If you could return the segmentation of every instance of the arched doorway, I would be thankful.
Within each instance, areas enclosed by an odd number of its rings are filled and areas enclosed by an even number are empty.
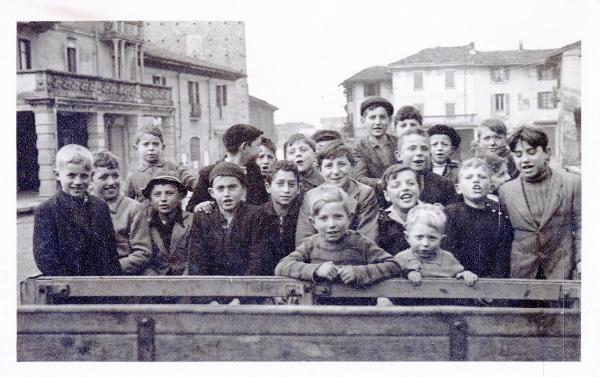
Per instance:
[[[29,111],[17,112],[17,192],[33,191],[34,192],[38,191],[40,187],[37,142],[37,136],[35,126],[35,120],[34,113]]]

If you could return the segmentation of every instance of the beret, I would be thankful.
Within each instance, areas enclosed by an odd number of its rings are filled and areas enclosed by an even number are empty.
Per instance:
[[[314,133],[311,137],[312,140],[316,142],[335,140],[341,140],[342,137],[340,133],[334,130],[329,130],[325,129],[327,130],[319,130]]]
[[[169,175],[160,175],[151,179],[148,183],[142,190],[142,194],[148,199],[150,198],[150,195],[155,185],[160,184],[171,184],[177,187],[178,190],[182,193],[187,193],[187,190],[183,183],[177,178]]]
[[[226,149],[230,149],[239,147],[243,142],[248,142],[256,139],[264,133],[256,128],[250,125],[244,124],[235,124],[228,128],[225,132],[222,137],[223,142]]]
[[[362,102],[360,106],[360,113],[362,118],[366,109],[371,106],[376,104],[381,106],[385,108],[387,113],[389,117],[392,117],[394,110],[393,105],[389,101],[382,97],[374,96],[369,97]]]
[[[461,137],[454,128],[446,125],[441,124],[437,124],[427,130],[427,132],[430,137],[434,135],[445,135],[450,138],[451,144],[454,148],[458,148],[461,142]]]
[[[246,175],[242,169],[237,165],[233,163],[223,161],[216,164],[213,168],[209,174],[209,181],[211,185],[214,178],[218,176],[228,176],[237,178],[245,187],[246,183]]]

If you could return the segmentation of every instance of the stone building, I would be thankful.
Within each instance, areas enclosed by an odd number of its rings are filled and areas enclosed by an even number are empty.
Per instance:
[[[264,136],[270,138],[276,145],[278,140],[274,122],[274,113],[278,108],[267,102],[254,96],[250,96],[249,108],[250,124],[260,129],[264,132]]]

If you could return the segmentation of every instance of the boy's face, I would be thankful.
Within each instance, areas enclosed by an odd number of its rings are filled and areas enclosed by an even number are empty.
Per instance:
[[[83,197],[87,191],[90,180],[91,173],[90,168],[83,163],[64,163],[58,168],[54,170],[55,175],[60,184],[62,191],[70,195],[78,197]]]
[[[476,167],[472,168],[461,169],[456,186],[457,193],[462,194],[466,203],[481,203],[491,191],[491,178],[483,167]]]
[[[150,196],[150,200],[152,207],[156,210],[161,214],[166,215],[171,214],[173,211],[181,206],[181,194],[175,185],[171,184],[156,184],[152,189]]]
[[[387,113],[384,107],[378,107],[372,110],[367,110],[362,119],[363,124],[365,125],[369,133],[369,135],[375,138],[380,138],[385,135],[390,122],[390,118]]]
[[[289,206],[291,202],[297,194],[299,189],[298,182],[293,172],[288,171],[278,170],[274,175],[270,184],[267,183],[267,191],[271,196],[272,201],[284,207]]]
[[[432,161],[438,164],[445,164],[449,159],[453,151],[453,149],[449,135],[437,134],[430,136],[431,154]]]
[[[330,242],[336,242],[340,239],[348,228],[350,222],[348,214],[342,202],[331,202],[323,205],[322,207],[316,216],[311,217],[311,223],[320,235]]]
[[[92,173],[92,185],[95,194],[106,201],[110,201],[114,200],[118,197],[120,188],[120,174],[119,169],[112,169],[105,167],[97,167]]]
[[[243,151],[246,157],[247,162],[248,161],[255,161],[260,152],[260,137],[259,137],[249,142],[246,142],[243,147]]]
[[[269,149],[262,145],[259,145],[259,152],[258,156],[256,160],[256,164],[260,167],[262,175],[268,175],[272,174],[273,170],[276,160],[275,155]]]
[[[293,143],[287,147],[286,154],[286,160],[296,163],[298,169],[301,174],[306,172],[310,170],[314,165],[315,161],[315,153],[311,147],[303,141],[300,140]]]
[[[403,138],[399,145],[399,150],[395,152],[397,160],[406,163],[413,171],[421,171],[425,170],[429,167],[431,158],[430,151],[430,146],[426,138],[418,134],[414,134]]]
[[[495,154],[499,153],[506,148],[507,143],[506,136],[495,132],[490,129],[485,127],[478,128],[479,140],[479,144],[480,148],[490,153]]]
[[[150,164],[157,163],[161,158],[164,146],[159,137],[151,134],[143,134],[140,138],[139,143],[133,147],[137,151],[139,161],[144,161]]]
[[[389,178],[384,193],[385,199],[389,201],[397,208],[407,210],[415,206],[417,203],[419,195],[419,190],[416,175],[412,170],[404,170]]]
[[[550,157],[550,148],[547,148],[547,151],[544,151],[541,146],[533,147],[525,141],[517,142],[515,149],[512,153],[513,156],[518,169],[523,178],[537,178],[546,171]]]
[[[212,185],[209,189],[210,196],[215,199],[220,210],[226,212],[232,213],[236,210],[240,203],[245,197],[246,192],[245,188],[241,183],[238,178],[230,176],[218,176],[213,179]]]
[[[421,125],[417,120],[413,119],[406,119],[396,123],[395,128],[395,133],[397,137],[399,137],[406,132],[411,129],[417,128],[421,128]]]
[[[497,173],[491,173],[492,191],[497,191],[501,185],[509,180],[510,180],[510,176],[508,172],[508,168],[506,163],[503,163]]]
[[[323,159],[320,168],[320,172],[326,184],[331,184],[340,187],[347,183],[350,177],[352,170],[352,166],[350,162],[346,156],[340,156],[333,159]]]
[[[417,254],[417,255],[430,256],[438,252],[443,236],[437,229],[425,223],[415,223],[410,226],[405,233],[406,238],[413,252]]]

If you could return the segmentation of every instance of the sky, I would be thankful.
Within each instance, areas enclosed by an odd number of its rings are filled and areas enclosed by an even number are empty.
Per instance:
[[[516,49],[522,40],[526,49],[556,48],[583,38],[585,24],[592,16],[588,9],[598,4],[598,0],[523,0],[481,1],[461,0],[447,1],[427,0],[415,1],[365,0],[243,1],[228,0],[216,1],[189,1],[185,0],[126,2],[113,0],[95,1],[84,5],[72,0],[52,1],[31,0],[20,1],[17,10],[17,19],[88,20],[122,19],[143,20],[231,20],[245,22],[248,83],[250,93],[280,108],[275,113],[275,123],[304,121],[319,127],[321,117],[345,117],[343,88],[338,84],[363,69],[375,65],[386,65],[429,47],[465,45],[474,41],[477,50]]]

